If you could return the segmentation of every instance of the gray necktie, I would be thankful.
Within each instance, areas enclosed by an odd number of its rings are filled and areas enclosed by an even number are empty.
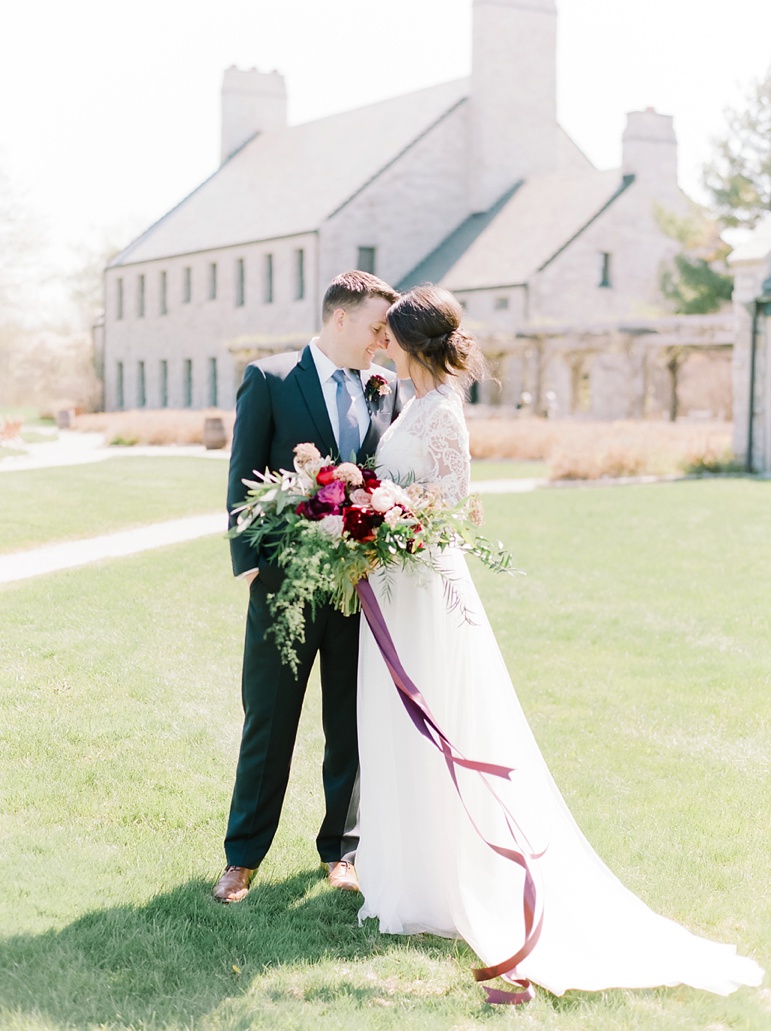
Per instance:
[[[344,370],[338,368],[332,376],[336,383],[336,401],[339,423],[338,443],[341,460],[348,461],[357,454],[360,444],[359,425],[355,410],[355,403],[346,386],[346,375]]]

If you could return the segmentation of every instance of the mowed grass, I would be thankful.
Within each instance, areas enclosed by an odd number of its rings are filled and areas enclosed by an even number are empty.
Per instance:
[[[281,828],[250,897],[237,907],[219,907],[208,895],[221,866],[221,844],[240,734],[239,673],[245,599],[243,586],[230,578],[225,542],[216,537],[1,588],[2,654],[0,665],[0,871],[0,1027],[20,1031],[111,1028],[279,1029],[516,1027],[557,1031],[766,1029],[771,1019],[770,992],[745,989],[726,999],[683,988],[539,997],[523,1011],[488,1007],[468,971],[475,958],[463,944],[424,936],[395,939],[356,924],[357,898],[327,888],[312,844],[322,814],[320,717],[317,680],[310,687]],[[589,839],[622,880],[658,910],[771,965],[770,733],[771,639],[768,575],[771,557],[771,483],[711,481],[628,488],[555,490],[486,499],[487,533],[504,538],[527,577],[499,578],[478,569],[478,582],[517,689],[557,781]],[[191,485],[206,463],[189,460]],[[70,470],[70,489],[86,469]]]
[[[510,479],[549,479],[549,467],[547,463],[536,461],[527,461],[474,459],[471,464],[471,481],[476,481]]]
[[[131,457],[122,455],[89,465],[0,473],[0,552],[16,551],[54,541],[82,538],[163,520],[225,509],[227,462],[223,460],[168,457]]]

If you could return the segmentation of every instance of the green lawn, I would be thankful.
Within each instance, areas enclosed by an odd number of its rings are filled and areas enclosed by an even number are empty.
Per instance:
[[[227,461],[168,457],[139,457],[117,456],[91,465],[0,473],[0,552],[18,550],[52,541],[86,537],[124,528],[225,508]]]
[[[221,864],[221,843],[240,733],[239,674],[245,588],[230,578],[225,541],[212,538],[0,588],[2,659],[0,663],[0,1029],[121,1029],[427,1029],[516,1027],[554,1031],[614,1031],[618,1028],[765,1031],[771,1015],[771,993],[744,989],[727,1000],[684,988],[551,997],[542,991],[526,1010],[486,1007],[467,970],[475,959],[463,945],[429,937],[391,938],[356,924],[356,898],[330,890],[319,873],[312,842],[322,813],[318,684],[311,683],[282,827],[249,898],[237,907],[219,907],[207,895]],[[497,578],[479,569],[478,581],[515,683],[554,775],[586,833],[619,876],[654,907],[703,934],[730,941],[771,966],[770,605],[771,483],[734,480],[487,497],[488,533],[505,538],[528,577]],[[220,504],[225,464],[182,459],[164,508],[156,479],[149,482],[158,518],[170,516],[173,498],[187,490],[204,511]],[[141,458],[69,470],[47,501],[54,508],[79,494],[87,533],[100,477]]]
[[[493,460],[473,460],[471,466],[471,480],[515,479],[532,478],[547,479],[549,475],[549,467],[547,463],[536,461]]]

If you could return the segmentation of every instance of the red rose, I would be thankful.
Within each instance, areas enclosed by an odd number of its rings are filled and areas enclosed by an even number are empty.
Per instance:
[[[363,469],[361,470],[364,482],[364,489],[368,490],[370,493],[380,486],[381,482],[374,471],[370,469]]]
[[[351,506],[343,510],[343,529],[347,532],[356,540],[364,542],[374,540],[375,536],[374,529],[383,522],[383,518],[372,510],[356,506]]]
[[[327,465],[329,466],[322,467],[317,474],[316,479],[318,484],[323,486],[333,482],[334,478],[335,465]]]

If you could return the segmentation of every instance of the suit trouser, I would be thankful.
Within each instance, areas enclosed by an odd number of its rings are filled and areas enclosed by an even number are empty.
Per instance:
[[[259,577],[251,584],[242,675],[242,697],[245,719],[225,844],[227,864],[256,868],[267,853],[276,832],[290,772],[291,762],[306,686],[317,653],[321,659],[322,723],[326,739],[322,775],[327,810],[315,843],[323,863],[351,856],[358,844],[355,828],[358,806],[358,761],[356,705],[359,617],[347,617],[328,606],[318,607],[315,620],[306,612],[305,642],[297,646],[299,665],[297,676],[281,661],[272,637],[264,634],[273,621],[268,609],[266,588]]]

